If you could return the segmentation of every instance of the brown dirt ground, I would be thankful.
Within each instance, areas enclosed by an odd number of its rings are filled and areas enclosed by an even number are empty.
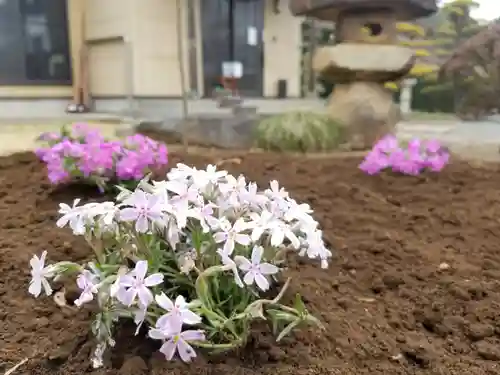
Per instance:
[[[311,203],[322,226],[328,243],[336,251],[330,269],[321,271],[316,264],[292,261],[290,273],[294,278],[293,290],[302,294],[310,310],[325,322],[326,333],[311,328],[300,331],[277,346],[265,328],[257,329],[248,347],[238,352],[218,358],[200,358],[192,365],[165,362],[155,351],[156,347],[147,340],[133,337],[132,332],[126,325],[118,334],[118,342],[105,369],[91,371],[88,359],[92,344],[88,339],[89,311],[61,310],[49,299],[32,299],[27,292],[29,276],[28,262],[32,254],[48,249],[51,262],[66,259],[81,261],[90,256],[87,247],[67,231],[55,228],[57,203],[91,193],[83,188],[54,189],[49,185],[42,165],[29,152],[0,158],[0,374],[24,358],[29,360],[13,374],[53,375],[58,374],[160,374],[281,375],[430,374],[434,375],[463,374],[499,374],[500,364],[500,167],[495,165],[474,168],[464,162],[455,162],[439,175],[420,177],[384,176],[366,177],[357,168],[358,158],[334,158],[310,159],[267,154],[240,154],[237,163],[229,162],[223,166],[235,173],[241,172],[261,184],[276,178],[299,200]],[[213,152],[208,156],[171,153],[171,166],[179,161],[200,166],[219,161],[217,153]],[[440,267],[445,262],[450,268]]]

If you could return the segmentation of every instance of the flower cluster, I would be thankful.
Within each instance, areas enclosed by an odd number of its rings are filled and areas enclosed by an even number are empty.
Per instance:
[[[94,251],[95,259],[88,266],[64,262],[45,266],[45,254],[32,258],[32,279],[29,292],[37,297],[44,290],[47,295],[51,293],[49,281],[73,273],[78,273],[77,283],[82,295],[74,302],[77,307],[95,300],[100,308],[92,328],[98,342],[93,359],[95,367],[102,365],[102,356],[106,348],[114,345],[112,330],[118,318],[132,318],[137,326],[136,335],[144,324],[149,327],[149,337],[163,341],[161,352],[170,360],[176,353],[186,363],[196,356],[194,347],[217,351],[228,350],[244,345],[249,334],[251,320],[264,318],[271,324],[278,341],[302,323],[321,325],[307,310],[300,297],[296,295],[293,307],[281,303],[290,280],[282,280],[280,276],[289,252],[319,261],[325,269],[332,254],[325,246],[318,224],[312,217],[310,205],[298,203],[274,180],[265,191],[260,191],[255,183],[248,183],[244,176],[235,177],[210,165],[205,171],[179,164],[162,181],[142,180],[134,191],[122,188],[115,202],[90,203],[80,206],[78,200],[71,206],[61,203],[58,227],[70,227],[75,235],[82,235]],[[262,292],[275,297],[269,300],[260,296]]]
[[[41,135],[39,139],[46,142],[49,146],[36,150],[36,154],[47,166],[49,180],[55,184],[66,182],[77,179],[91,181],[102,189],[109,183],[121,183],[125,181],[136,181],[142,179],[150,170],[167,164],[167,150],[166,146],[142,135],[134,135],[127,138],[123,141],[108,141],[96,129],[92,129],[85,124],[74,124],[71,129],[65,129],[60,133],[46,133]]]
[[[388,135],[378,141],[359,166],[361,170],[371,175],[376,174],[390,167],[395,172],[411,175],[417,175],[426,170],[437,172],[441,171],[448,163],[449,159],[449,154],[437,140],[430,140],[426,141],[417,139],[413,139],[408,142],[406,147],[400,144],[395,136]]]

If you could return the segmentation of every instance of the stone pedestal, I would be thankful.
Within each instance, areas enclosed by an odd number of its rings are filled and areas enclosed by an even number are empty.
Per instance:
[[[398,105],[393,102],[392,92],[379,83],[369,82],[356,82],[352,83],[335,85],[331,100],[328,106],[328,112],[330,116],[344,126],[349,145],[351,149],[363,149],[372,145],[381,137],[393,131],[396,125],[401,119],[401,113]]]
[[[397,45],[396,21],[431,15],[437,10],[436,0],[290,0],[290,10],[296,15],[313,17],[336,22],[336,41],[340,44],[320,49],[314,59],[313,69],[321,76],[335,84],[328,110],[330,115],[345,128],[349,144],[356,148],[370,148],[378,138],[393,131],[401,116],[400,107],[393,103],[392,93],[383,87],[385,82],[398,81],[407,74],[415,63],[415,57],[412,50]]]

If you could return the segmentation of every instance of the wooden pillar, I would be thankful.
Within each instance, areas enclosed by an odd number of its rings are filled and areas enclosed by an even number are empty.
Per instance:
[[[86,0],[67,0],[68,35],[69,39],[72,73],[73,103],[79,103],[81,96],[80,97],[82,87],[86,86],[86,82],[82,82],[85,78],[82,73],[84,60],[82,54],[84,52],[85,42],[85,14]]]

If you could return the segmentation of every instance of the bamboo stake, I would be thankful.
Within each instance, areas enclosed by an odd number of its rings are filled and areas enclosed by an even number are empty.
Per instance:
[[[186,127],[187,123],[188,113],[188,103],[186,86],[185,81],[186,78],[183,42],[185,36],[184,33],[184,21],[183,17],[182,4],[186,1],[180,0],[176,0],[177,10],[177,47],[178,53],[179,71],[181,83],[182,101],[182,105],[183,127]],[[182,135],[182,141],[184,152],[188,153],[188,141],[184,129],[181,129]]]

